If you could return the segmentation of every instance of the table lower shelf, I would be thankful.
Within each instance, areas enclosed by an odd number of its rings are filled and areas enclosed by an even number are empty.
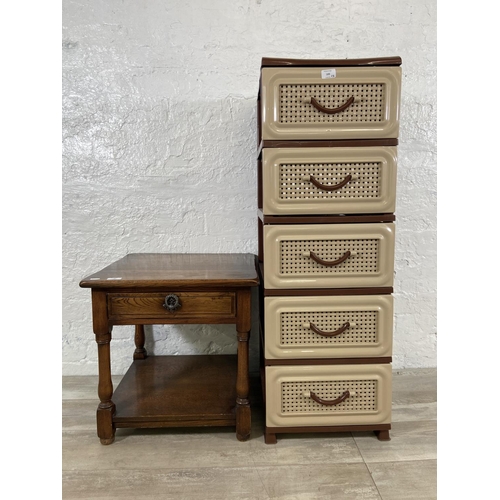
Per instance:
[[[193,355],[191,356],[152,356],[142,360],[135,360],[112,395],[117,410],[113,417],[113,425],[118,428],[126,427],[140,428],[216,426],[236,426],[235,408],[236,399],[237,355]]]

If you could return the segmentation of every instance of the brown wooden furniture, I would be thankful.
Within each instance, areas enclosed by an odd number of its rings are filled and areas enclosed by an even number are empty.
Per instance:
[[[102,444],[110,444],[114,441],[115,429],[120,427],[145,428],[188,426],[236,426],[237,440],[244,441],[250,436],[251,416],[249,397],[249,355],[248,344],[251,326],[251,288],[259,283],[255,266],[255,256],[250,254],[130,254],[80,282],[81,287],[92,289],[93,328],[98,346],[99,380],[98,385],[97,432]],[[237,355],[160,356],[148,357],[145,347],[144,325],[155,324],[235,324],[237,333]],[[114,392],[111,377],[110,344],[113,325],[135,325],[135,350],[131,366]]]
[[[257,104],[258,227],[260,288],[261,374],[266,412],[265,442],[274,445],[278,433],[316,432],[375,431],[380,440],[388,440],[391,418],[391,376],[393,312],[394,235],[401,70],[399,56],[368,59],[310,60],[263,58]]]

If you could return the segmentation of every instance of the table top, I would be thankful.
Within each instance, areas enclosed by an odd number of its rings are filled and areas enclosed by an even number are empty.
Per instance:
[[[164,287],[191,287],[218,286],[245,287],[258,285],[259,281],[256,270],[255,255],[247,253],[215,254],[139,253],[129,254],[101,270],[83,279],[80,283],[80,287],[87,288],[106,289],[111,288],[115,289],[135,287],[151,288]]]

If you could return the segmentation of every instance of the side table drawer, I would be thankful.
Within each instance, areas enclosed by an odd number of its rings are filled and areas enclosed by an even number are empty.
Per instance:
[[[399,119],[401,67],[362,67],[327,68],[316,67],[312,68],[262,68],[261,99],[262,140],[347,139],[397,138],[399,131]]]
[[[361,223],[359,224],[312,224],[268,225],[264,226],[264,287],[269,289],[280,288],[342,288],[365,287],[389,287],[393,285],[394,256],[394,235],[395,229],[393,223]]]
[[[375,364],[371,365],[358,365],[270,366],[266,367],[266,423],[267,427],[292,426],[316,426],[353,425],[390,423],[391,413],[391,392],[392,370],[390,364]]]
[[[395,208],[397,147],[368,147],[348,148],[344,147],[324,148],[265,148],[262,152],[263,214],[288,215],[380,213],[393,213]]]
[[[348,296],[268,297],[264,298],[265,320],[265,359],[303,359],[326,358],[386,357],[392,356],[393,300],[392,295],[367,295],[365,296]]]
[[[167,291],[154,293],[108,293],[108,313],[110,320],[116,320],[147,319],[169,322],[177,322],[194,323],[202,318],[208,320],[212,317],[217,320],[226,319],[230,320],[236,318],[235,292],[186,292]],[[167,299],[171,309],[164,306]]]

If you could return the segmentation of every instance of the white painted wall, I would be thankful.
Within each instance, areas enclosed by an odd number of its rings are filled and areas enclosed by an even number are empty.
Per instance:
[[[403,78],[398,180],[394,352],[394,367],[436,367],[436,1],[356,0],[182,0],[63,0],[63,375],[97,374],[97,351],[92,332],[90,290],[78,288],[79,280],[131,252],[257,252],[256,199],[256,98],[261,57],[268,56],[298,58],[352,58],[400,55],[403,60]],[[155,354],[230,353],[237,351],[233,326],[192,326],[149,326],[147,348]],[[125,373],[133,352],[133,327],[114,327],[112,346],[112,372]],[[257,332],[254,328],[251,355],[252,370],[257,367]]]

